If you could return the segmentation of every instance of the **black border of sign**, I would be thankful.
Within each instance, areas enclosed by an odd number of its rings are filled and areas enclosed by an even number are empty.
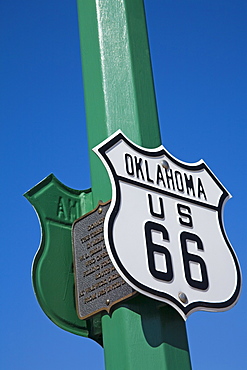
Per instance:
[[[234,251],[226,235],[223,224],[222,215],[223,205],[229,194],[220,182],[203,161],[197,165],[190,165],[182,163],[172,156],[163,148],[157,151],[150,151],[136,145],[125,137],[120,130],[104,144],[97,147],[97,150],[104,159],[110,170],[114,179],[116,192],[116,200],[109,218],[108,229],[108,238],[111,251],[116,263],[124,276],[135,286],[145,292],[145,291],[155,297],[160,297],[169,301],[175,305],[187,316],[194,311],[202,309],[209,311],[220,310],[222,311],[233,306],[236,302],[240,294],[241,288],[241,273],[238,261]],[[123,178],[118,177],[113,166],[106,153],[110,149],[121,141],[123,141],[137,152],[146,156],[153,157],[164,155],[177,165],[183,168],[191,171],[206,170],[207,172],[222,191],[218,206],[217,207],[205,205],[200,202],[194,201],[195,203],[199,203],[203,206],[210,208],[212,208],[218,212],[218,219],[222,234],[235,263],[237,274],[237,282],[235,291],[229,300],[223,302],[215,303],[203,302],[199,301],[195,303],[190,304],[185,307],[177,300],[168,294],[147,287],[134,279],[124,267],[121,262],[117,254],[114,243],[112,233],[113,225],[120,208],[121,196],[119,180]],[[139,186],[144,185],[138,183]],[[171,193],[170,196],[175,196]],[[163,190],[162,193],[166,193]]]

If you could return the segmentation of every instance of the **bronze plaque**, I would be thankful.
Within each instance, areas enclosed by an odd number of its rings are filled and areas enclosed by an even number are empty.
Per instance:
[[[104,237],[104,222],[106,213],[110,205],[110,202],[98,204],[97,208],[75,221],[72,228],[74,261],[75,281],[75,290],[77,311],[79,319],[85,319],[101,311],[105,311],[109,312],[112,306],[117,303],[130,297],[136,293],[122,278],[118,273],[112,263],[105,246]]]

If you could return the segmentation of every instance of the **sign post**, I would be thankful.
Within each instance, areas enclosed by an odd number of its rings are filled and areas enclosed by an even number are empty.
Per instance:
[[[142,0],[78,0],[78,8],[80,32],[87,125],[90,158],[93,204],[95,208],[100,200],[106,203],[111,197],[111,187],[106,170],[97,156],[92,150],[97,145],[119,129],[129,138],[137,144],[147,148],[155,148],[161,144],[149,52],[144,9]],[[152,368],[173,370],[191,368],[185,324],[180,315],[172,307],[140,295],[123,303],[112,311],[111,315],[105,314],[102,318],[102,330],[106,369],[111,370],[119,369],[126,370],[148,369]]]
[[[37,211],[42,228],[41,244],[33,263],[33,286],[40,305],[49,318],[60,327],[75,334],[91,338],[104,346],[106,370],[145,370],[156,369],[171,370],[191,370],[189,350],[184,319],[192,312],[199,309],[215,311],[228,309],[235,304],[240,293],[241,283],[241,273],[237,259],[224,231],[222,212],[224,204],[230,195],[203,161],[193,164],[181,162],[168,153],[161,144],[144,11],[143,0],[77,0],[79,21],[88,140],[90,159],[92,189],[80,191],[71,189],[60,183],[54,176],[50,175],[25,194]],[[219,271],[222,259],[225,267]],[[74,251],[74,260],[72,253],[72,238]]]

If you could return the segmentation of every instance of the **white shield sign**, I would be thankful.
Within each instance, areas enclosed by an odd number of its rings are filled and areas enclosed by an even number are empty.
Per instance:
[[[106,217],[104,235],[108,252],[114,265],[125,281],[140,293],[172,305],[185,319],[191,313],[198,310],[221,311],[228,309],[235,304],[239,296],[241,285],[241,274],[239,264],[225,232],[222,217],[223,206],[230,195],[202,160],[193,164],[184,163],[175,158],[162,146],[155,149],[145,149],[128,140],[121,131],[118,131],[94,149],[104,163],[110,177],[112,186],[112,202]]]

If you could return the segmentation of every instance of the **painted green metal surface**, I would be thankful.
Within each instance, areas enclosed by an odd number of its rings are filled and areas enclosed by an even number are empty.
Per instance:
[[[110,348],[105,354],[106,369],[130,370],[149,369],[170,369],[182,370],[190,368],[190,358],[188,348],[187,337],[183,319],[174,309],[167,305],[163,305],[149,298],[139,295],[138,297],[113,312],[112,317],[108,316],[104,316],[104,340]]]
[[[90,337],[101,343],[101,330],[103,330],[106,370],[120,369],[131,370],[156,368],[163,369],[190,369],[190,362],[185,324],[175,310],[160,303],[140,295],[115,308],[111,315],[102,316],[102,329],[100,314],[87,321],[78,319],[75,306],[71,238],[71,227],[74,220],[94,208],[99,200],[106,201],[111,198],[111,188],[107,173],[100,161],[91,149],[119,128],[133,141],[145,147],[153,148],[160,145],[160,135],[157,115],[143,5],[142,0],[78,0],[78,8],[82,54],[88,136],[90,155],[92,186],[92,191],[77,191],[64,186],[52,174],[25,194],[38,213],[42,229],[42,240],[33,264],[33,284],[36,295],[41,307],[51,320],[60,327],[75,334]]]
[[[159,146],[161,142],[151,68],[149,49],[145,24],[145,15],[142,1],[138,0],[127,1],[117,0],[78,0],[78,9],[83,72],[84,92],[86,110],[88,138],[94,206],[96,206],[99,199],[106,201],[111,198],[111,189],[107,173],[98,157],[91,149],[120,128],[131,140],[140,145],[150,148]]]
[[[90,154],[93,205],[96,206],[99,200],[108,201],[111,197],[111,186],[105,169],[100,161],[91,149],[119,128],[134,142],[148,148],[154,148],[161,144],[148,44],[143,0],[78,0],[78,9],[83,68],[84,91],[86,108],[88,139]],[[175,310],[167,306],[160,307],[160,303],[141,296],[130,300],[113,311],[112,315],[104,315],[102,319],[103,341],[105,353],[105,362],[107,370],[169,369],[186,370],[191,368],[185,325],[182,319]]]
[[[42,230],[42,236],[40,246],[34,260],[32,273],[33,285],[37,299],[41,307],[48,317],[57,325],[63,329],[78,335],[90,337],[94,336],[91,327],[90,321],[80,320],[77,315],[75,306],[74,291],[73,258],[72,253],[71,230],[73,221],[79,217],[92,209],[92,194],[90,190],[82,191],[74,190],[67,187],[57,180],[54,175],[50,175],[26,193],[25,196],[34,207],[39,217]],[[95,337],[97,341],[97,334]]]

